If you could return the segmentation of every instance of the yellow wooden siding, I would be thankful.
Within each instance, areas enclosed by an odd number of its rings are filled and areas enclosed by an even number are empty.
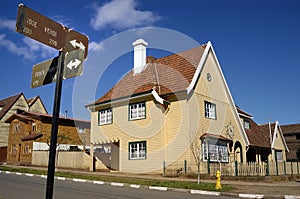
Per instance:
[[[163,168],[163,161],[167,167],[183,162],[185,160],[192,164],[196,162],[192,154],[190,144],[194,141],[199,142],[199,147],[201,147],[200,138],[204,133],[211,133],[224,136],[229,139],[226,126],[232,125],[234,129],[234,134],[233,141],[240,141],[244,150],[246,145],[239,124],[239,119],[236,114],[235,107],[232,103],[224,81],[216,61],[211,52],[210,52],[196,85],[195,89],[190,96],[180,95],[177,100],[171,102],[171,103],[165,111],[160,104],[155,103],[154,99],[146,98],[146,119],[133,121],[129,121],[128,112],[128,104],[113,106],[113,123],[108,125],[98,126],[98,110],[91,113],[91,142],[96,144],[99,143],[112,142],[120,140],[120,171],[145,173],[157,171],[161,172]],[[128,142],[147,141],[147,160],[128,160]],[[216,104],[217,118],[216,120],[205,118],[205,109],[204,100]],[[208,71],[211,75],[213,79],[208,83],[207,78]]]

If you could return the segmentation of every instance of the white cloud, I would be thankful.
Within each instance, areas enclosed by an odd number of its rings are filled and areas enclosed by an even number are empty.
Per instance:
[[[5,48],[10,52],[17,55],[21,56],[25,59],[30,60],[34,60],[39,57],[40,58],[46,58],[50,59],[51,58],[57,54],[55,50],[43,44],[31,39],[27,37],[23,37],[22,43],[18,44],[15,42],[8,39],[7,39],[5,34],[0,34],[0,46],[4,47]],[[0,19],[0,29],[3,28],[11,30],[15,33],[19,34],[15,32],[15,20]]]
[[[24,38],[23,40],[24,44],[23,46],[19,46],[15,43],[5,38],[5,34],[0,34],[0,46],[4,47],[5,48],[10,52],[17,55],[21,56],[25,59],[30,60],[34,60],[38,57],[47,58],[52,58],[55,54],[56,51],[42,44],[28,38]]]
[[[15,20],[0,19],[0,28],[7,28],[13,31],[15,31],[15,22],[16,24]]]
[[[91,19],[90,23],[93,28],[97,30],[103,29],[107,27],[111,27],[118,30],[137,27],[150,25],[154,23],[160,19],[160,16],[157,15],[150,11],[141,11],[136,9],[137,5],[136,0],[114,0],[108,3],[107,3],[100,7],[96,8],[96,12],[95,17]]]
[[[0,46],[2,46],[6,48],[9,52],[19,55],[23,56],[25,59],[29,59],[31,58],[30,53],[25,47],[19,47],[14,43],[11,41],[6,39],[4,34],[0,34]]]
[[[104,49],[103,47],[103,43],[102,42],[98,43],[93,41],[89,43],[89,50],[90,52],[94,51],[98,52]]]

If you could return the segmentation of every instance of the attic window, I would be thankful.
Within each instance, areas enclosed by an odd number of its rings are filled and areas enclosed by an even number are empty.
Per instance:
[[[215,104],[205,101],[205,117],[208,118],[212,119],[216,119],[216,104]]]
[[[246,129],[250,129],[250,122],[249,121],[244,119],[244,128]]]

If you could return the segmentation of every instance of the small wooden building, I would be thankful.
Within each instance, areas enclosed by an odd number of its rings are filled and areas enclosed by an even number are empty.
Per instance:
[[[8,138],[7,161],[8,164],[31,165],[33,151],[38,150],[48,150],[51,136],[52,119],[52,115],[40,113],[32,112],[28,112],[26,111],[22,113],[14,114],[6,120],[6,123],[10,123],[9,134]],[[60,116],[59,121],[57,147],[64,146],[63,150],[78,150],[81,145],[81,150],[85,150],[85,146],[89,146],[90,125],[90,121],[80,120],[71,118],[61,117]]]

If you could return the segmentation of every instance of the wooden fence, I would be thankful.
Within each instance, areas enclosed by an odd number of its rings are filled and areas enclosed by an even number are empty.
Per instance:
[[[222,176],[263,176],[286,175],[300,175],[300,162],[285,162],[287,161],[277,162],[264,162],[258,163],[254,162],[250,163],[239,163],[235,162],[231,163],[206,163],[208,162],[201,163],[200,169],[202,173],[215,174],[217,170],[221,171]],[[168,166],[165,171],[171,174],[170,171],[176,174],[178,171],[182,171],[183,174],[193,173],[197,173],[197,169],[196,165],[189,164],[189,163],[185,161],[183,162],[176,162],[176,164],[172,164],[172,166]]]

